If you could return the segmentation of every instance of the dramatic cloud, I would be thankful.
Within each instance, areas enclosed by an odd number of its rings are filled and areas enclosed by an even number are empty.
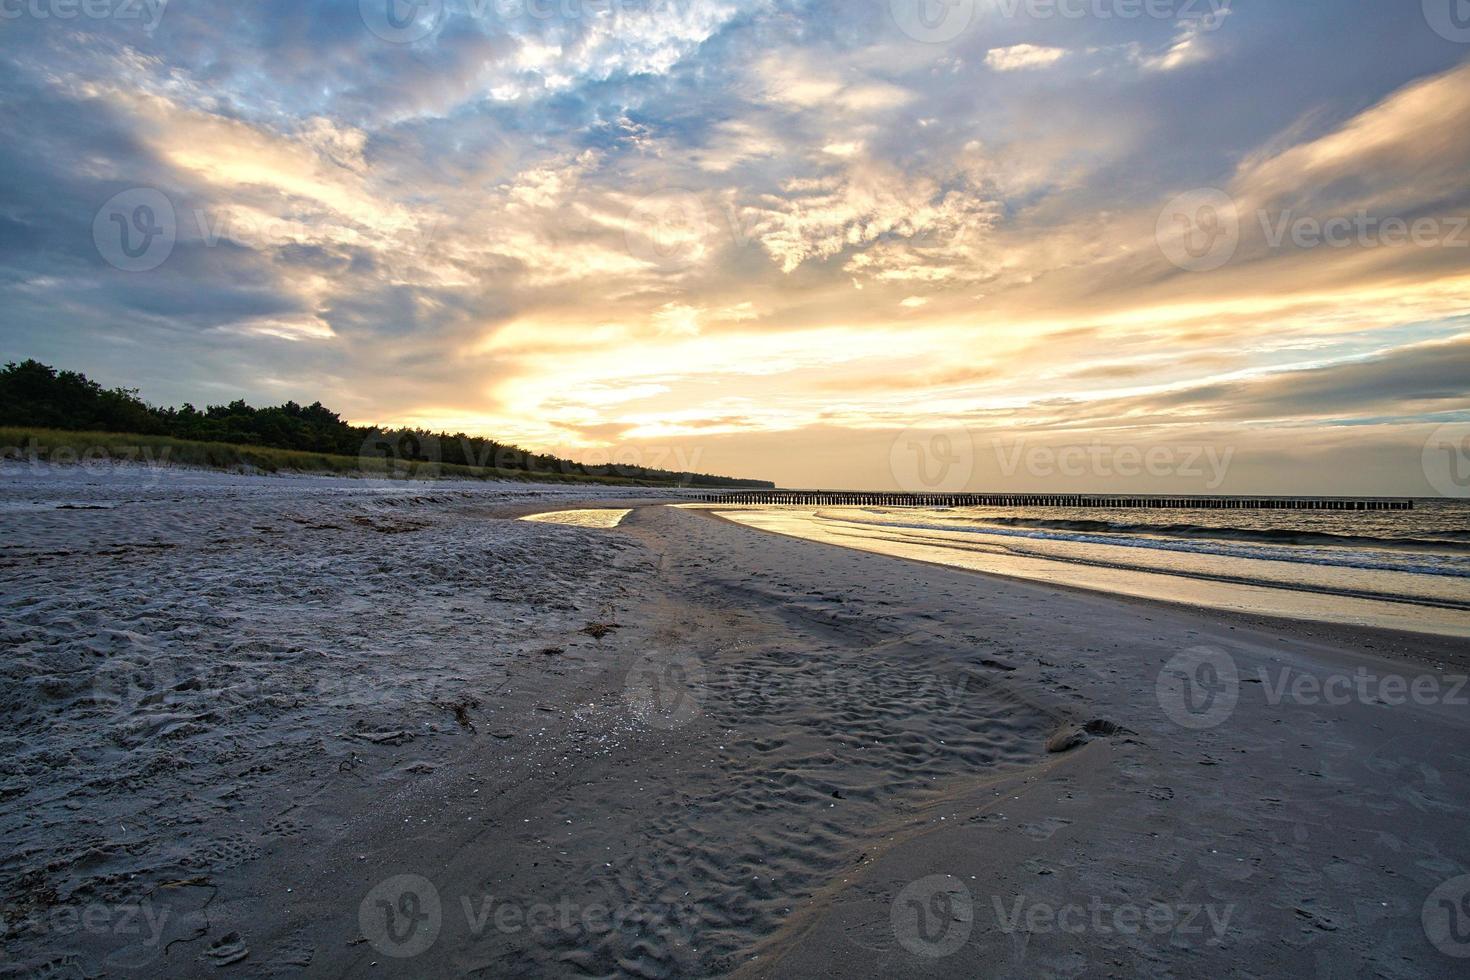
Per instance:
[[[1048,16],[1026,4],[981,3],[970,23],[933,26],[892,16],[899,6],[815,0],[448,1],[410,8],[425,19],[388,20],[374,3],[315,0],[200,3],[144,6],[138,18],[42,17],[44,1],[0,22],[0,97],[8,136],[0,151],[0,269],[6,357],[33,356],[141,389],[153,401],[322,399],[355,420],[469,428],[568,454],[675,447],[707,468],[792,482],[892,484],[887,451],[899,431],[967,431],[1000,438],[1229,444],[1244,474],[1299,467],[1301,479],[1350,432],[1380,448],[1363,477],[1416,454],[1428,427],[1464,414],[1470,269],[1470,53],[1436,35],[1415,3],[1366,5],[1350,27],[1327,5],[1155,4],[1141,17]]]

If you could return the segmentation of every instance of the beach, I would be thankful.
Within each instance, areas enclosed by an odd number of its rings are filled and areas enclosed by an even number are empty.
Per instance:
[[[894,976],[1462,975],[1470,941],[1457,914],[1469,895],[1470,641],[1452,634],[1277,617],[946,566],[747,526],[676,491],[237,475],[121,466],[4,469],[0,490],[5,769],[0,781],[6,973],[50,976]],[[576,510],[567,523],[520,518]]]

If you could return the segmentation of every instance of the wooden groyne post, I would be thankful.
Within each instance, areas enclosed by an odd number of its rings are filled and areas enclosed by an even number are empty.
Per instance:
[[[1328,511],[1406,511],[1415,509],[1413,499],[1201,496],[1150,496],[1071,494],[1006,494],[984,493],[950,494],[912,494],[881,492],[817,491],[775,490],[760,491],[710,492],[696,496],[698,501],[735,506],[758,505],[911,507],[920,508],[949,507],[1127,509],[1295,510]]]

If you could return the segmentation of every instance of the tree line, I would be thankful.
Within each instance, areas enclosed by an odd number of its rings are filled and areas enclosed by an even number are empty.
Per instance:
[[[351,425],[318,401],[306,406],[293,402],[258,409],[241,400],[199,409],[187,403],[177,408],[152,406],[143,401],[136,389],[107,388],[77,372],[56,369],[31,358],[0,369],[0,425],[68,430],[169,436],[178,439],[352,456],[369,456],[404,462],[485,467],[535,474],[579,475],[698,486],[772,487],[769,482],[680,472],[614,462],[604,465],[588,465],[549,454],[531,452],[509,443],[463,433],[448,434],[416,428]]]

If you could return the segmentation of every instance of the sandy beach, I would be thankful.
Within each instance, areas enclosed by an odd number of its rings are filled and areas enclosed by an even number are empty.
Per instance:
[[[1454,637],[1266,618],[995,576],[769,533],[681,503],[677,491],[240,476],[136,467],[12,469],[0,480],[0,599],[6,748],[0,786],[5,974],[21,976],[1177,976],[1192,975],[1461,977],[1470,951],[1470,848],[1464,833],[1470,811],[1470,642]],[[548,511],[606,509],[621,519],[518,520]]]

